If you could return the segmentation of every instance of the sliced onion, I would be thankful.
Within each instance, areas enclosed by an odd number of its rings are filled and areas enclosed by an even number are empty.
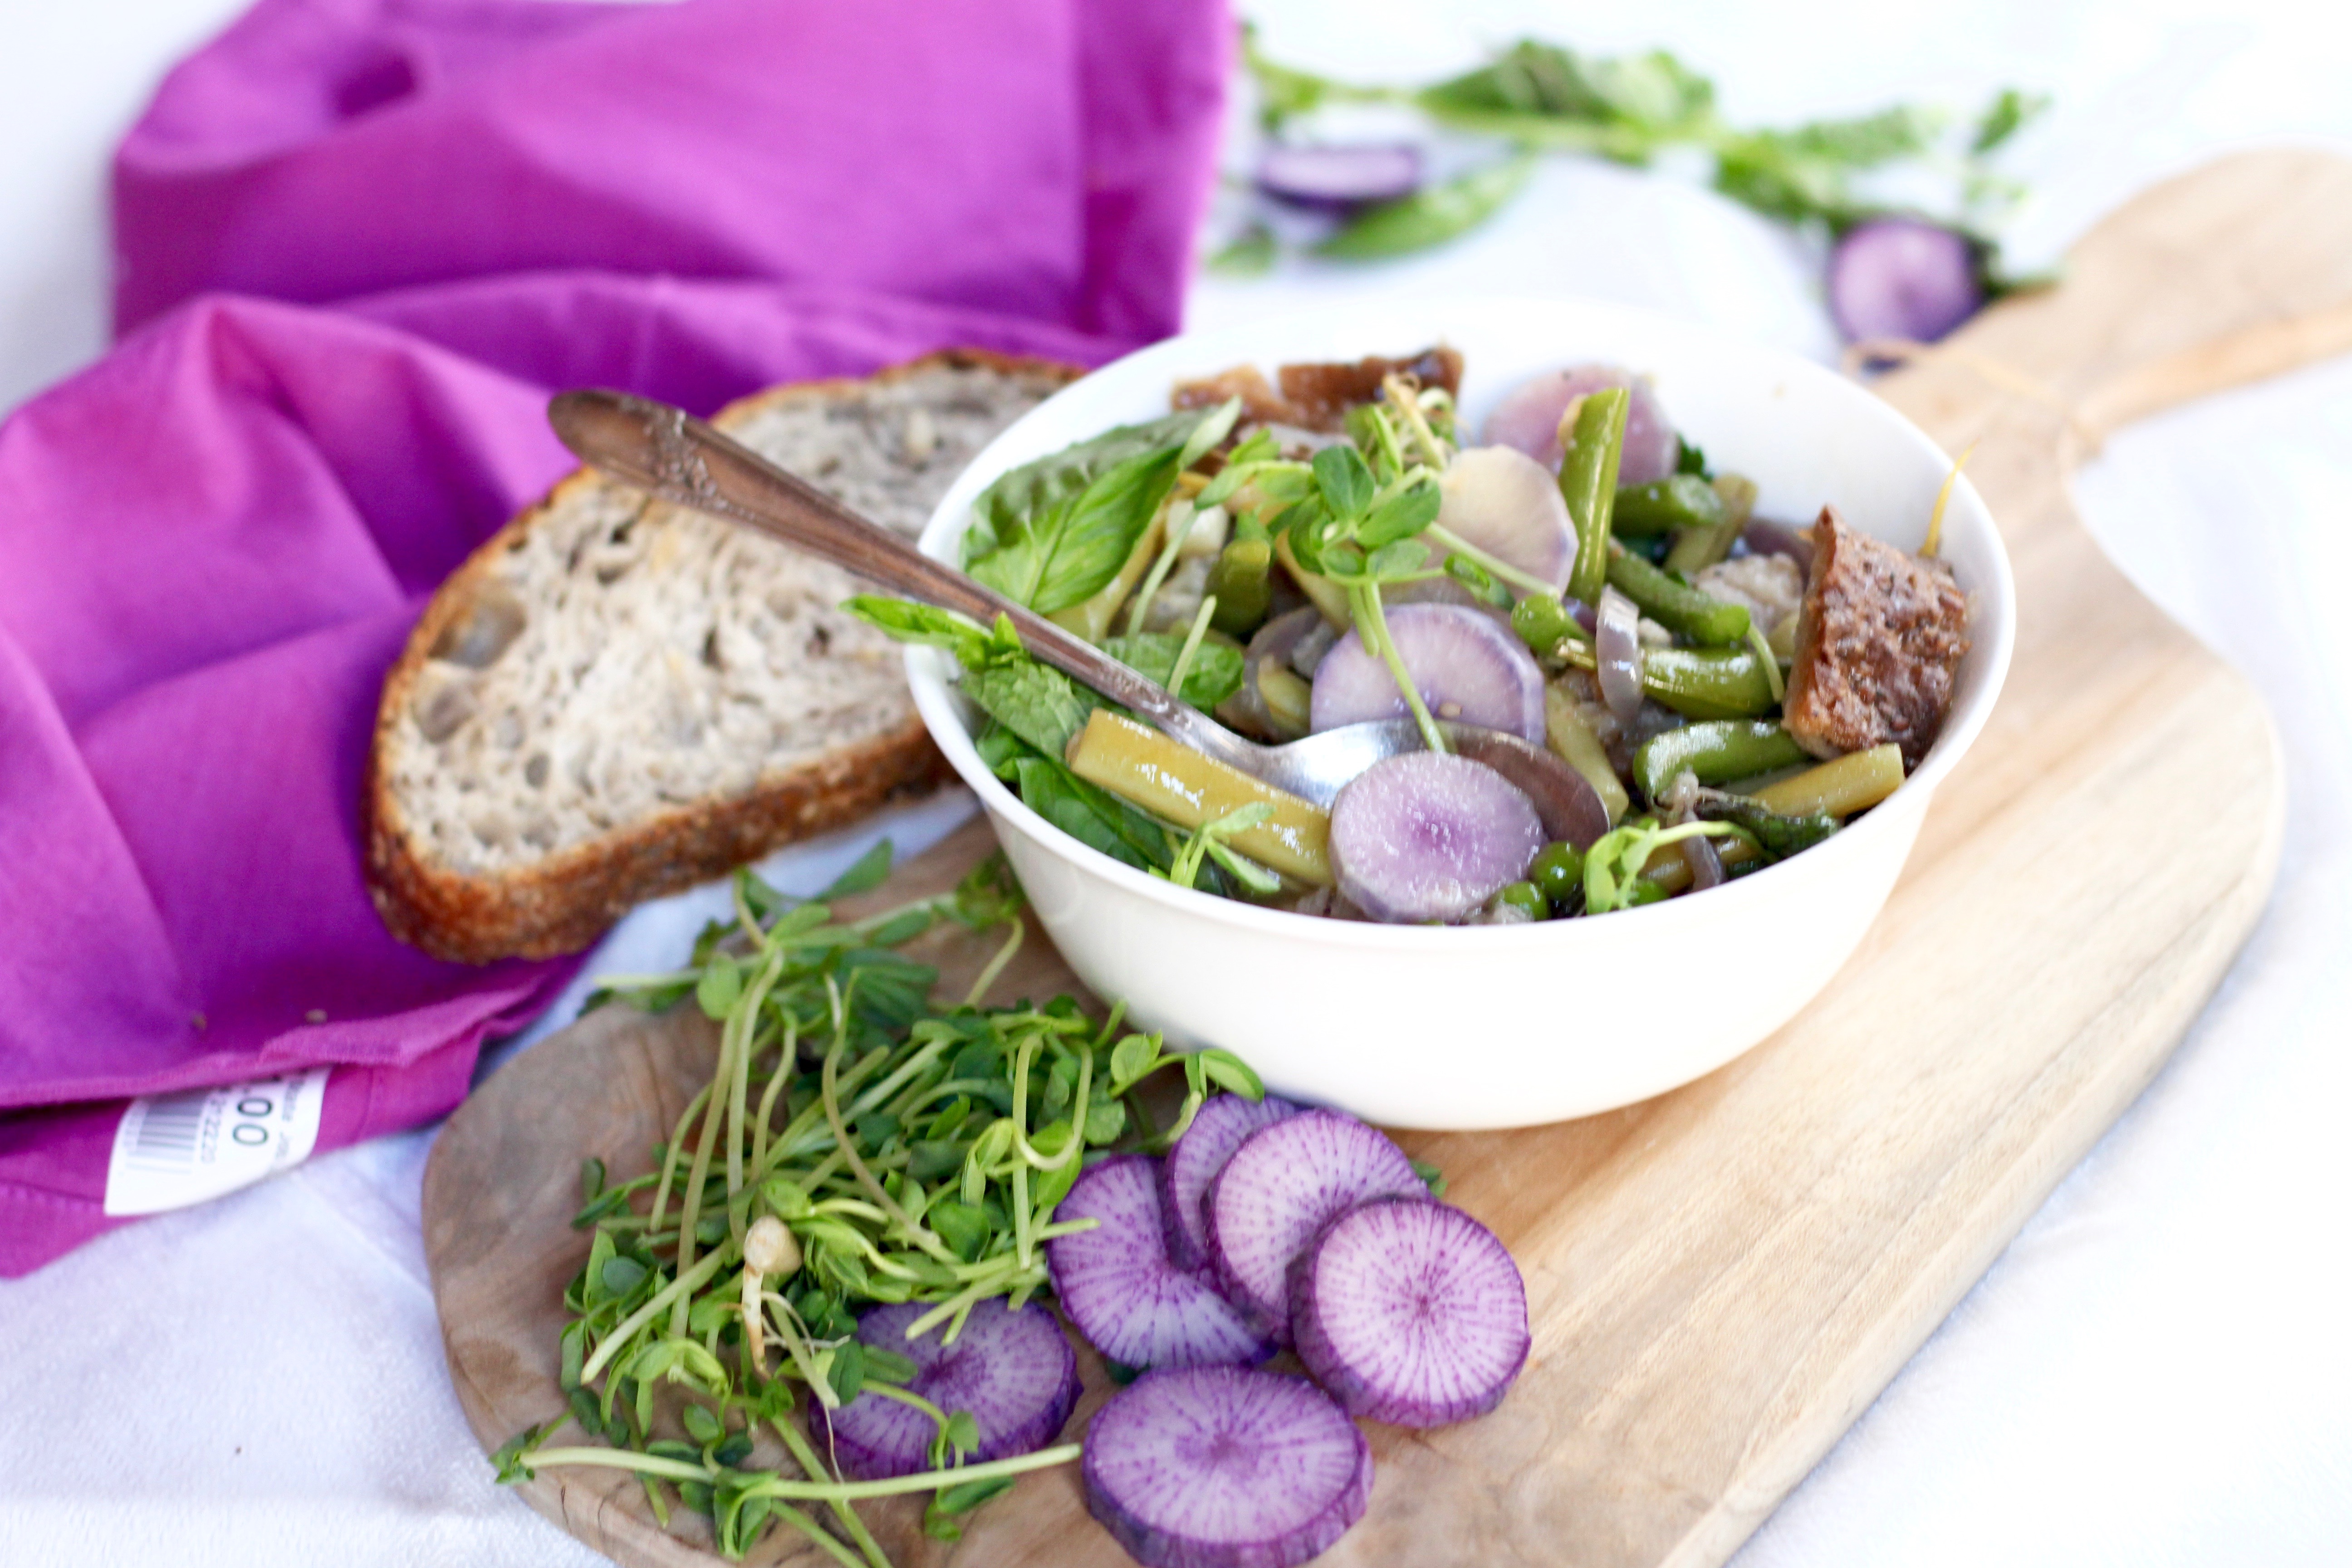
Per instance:
[[[1679,840],[1678,847],[1692,877],[1691,890],[1702,890],[1719,886],[1726,879],[1726,872],[1719,854],[1709,837],[1702,836]]]
[[[1643,701],[1638,632],[1639,610],[1633,601],[1612,587],[1604,589],[1597,610],[1595,630],[1596,676],[1604,702],[1621,725],[1631,726]]]
[[[1809,574],[1813,552],[1811,543],[1795,530],[1784,524],[1760,520],[1751,520],[1743,529],[1740,538],[1753,553],[1784,555],[1795,561],[1801,571]]]
[[[1217,716],[1234,727],[1270,740],[1297,739],[1297,734],[1276,718],[1259,689],[1259,671],[1267,660],[1297,668],[1297,658],[1313,640],[1326,652],[1339,634],[1311,605],[1280,614],[1264,624],[1252,637],[1244,653],[1244,679],[1239,691],[1219,709]],[[1311,669],[1298,671],[1302,679],[1311,679]]]

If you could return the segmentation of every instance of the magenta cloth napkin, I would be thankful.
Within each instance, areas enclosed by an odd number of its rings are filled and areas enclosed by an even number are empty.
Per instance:
[[[98,1233],[114,1131],[127,1098],[330,1065],[320,1150],[430,1119],[463,1097],[479,1045],[537,1014],[572,964],[444,965],[390,939],[365,898],[357,802],[380,681],[427,595],[467,551],[570,466],[542,416],[552,388],[614,384],[704,409],[777,380],[857,372],[952,343],[1095,363],[1173,328],[1213,153],[1230,31],[1216,0],[691,0],[676,7],[575,6],[541,0],[268,0],[169,79],[117,165],[124,342],[0,428],[0,1273],[20,1274]]]

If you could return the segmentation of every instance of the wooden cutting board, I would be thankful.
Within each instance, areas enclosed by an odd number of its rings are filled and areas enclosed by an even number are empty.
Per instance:
[[[1536,1346],[1526,1373],[1496,1415],[1431,1434],[1374,1429],[1378,1477],[1368,1517],[1321,1561],[1330,1563],[1708,1565],[1723,1563],[1866,1406],[2171,1052],[2258,918],[2280,854],[2284,779],[2273,727],[2249,685],[2149,605],[2101,554],[2068,504],[2069,464],[2109,429],[2156,408],[2352,349],[2352,163],[2312,152],[2237,155],[2150,191],[2108,218],[2076,247],[2063,287],[1987,312],[1936,357],[1884,378],[1877,388],[1951,451],[1978,445],[1969,470],[2002,526],[2016,565],[2021,617],[2010,685],[1973,753],[1942,787],[1901,884],[1862,948],[1820,1000],[1754,1052],[1675,1094],[1585,1121],[1509,1133],[1404,1136],[1452,1176],[1451,1197],[1498,1231],[1527,1272]],[[707,1026],[605,1010],[504,1068],[442,1132],[425,1179],[425,1229],[455,1385],[486,1448],[562,1407],[554,1379],[561,1290],[586,1249],[567,1225],[584,1154],[633,1174],[710,1067]],[[1074,1472],[1029,1477],[950,1550],[915,1534],[912,1509],[877,1515],[898,1563],[1115,1565],[1125,1554],[1086,1518]],[[712,1563],[690,1528],[656,1529],[635,1484],[608,1472],[550,1471],[521,1489],[534,1506],[632,1567]],[[1036,946],[1005,990],[1042,995],[1069,983],[1053,954]],[[943,883],[986,846],[977,830],[938,851],[922,874]],[[774,1532],[758,1558],[818,1562],[807,1544]],[[1106,1394],[1092,1360],[1080,1421]]]

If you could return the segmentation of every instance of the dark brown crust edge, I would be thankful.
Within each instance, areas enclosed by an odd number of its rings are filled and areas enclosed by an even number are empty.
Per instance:
[[[383,758],[432,647],[511,541],[598,478],[579,469],[478,547],[435,594],[384,680],[362,793],[361,819],[369,894],[387,929],[398,938],[438,958],[478,964],[509,957],[543,958],[582,951],[637,903],[703,883],[780,847],[852,823],[895,800],[927,794],[953,776],[917,715],[886,735],[793,768],[740,796],[681,806],[507,872],[485,876],[457,871],[418,855],[402,810],[382,774]],[[723,428],[773,404],[821,397],[939,368],[985,368],[1066,384],[1086,373],[1066,363],[971,349],[938,352],[863,378],[840,378],[781,385],[731,404],[713,417]]]

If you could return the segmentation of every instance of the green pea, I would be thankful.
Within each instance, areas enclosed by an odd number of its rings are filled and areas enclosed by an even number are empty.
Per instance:
[[[1538,853],[1528,870],[1528,880],[1545,896],[1555,912],[1564,912],[1582,890],[1585,854],[1571,844],[1559,842],[1549,845]]]
[[[1511,626],[1531,649],[1540,654],[1550,653],[1565,638],[1583,637],[1581,629],[1558,600],[1533,595],[1519,601],[1511,610]]]
[[[1536,921],[1549,918],[1550,911],[1549,900],[1534,882],[1522,880],[1513,882],[1503,888],[1497,896],[1502,904],[1521,909]]]

